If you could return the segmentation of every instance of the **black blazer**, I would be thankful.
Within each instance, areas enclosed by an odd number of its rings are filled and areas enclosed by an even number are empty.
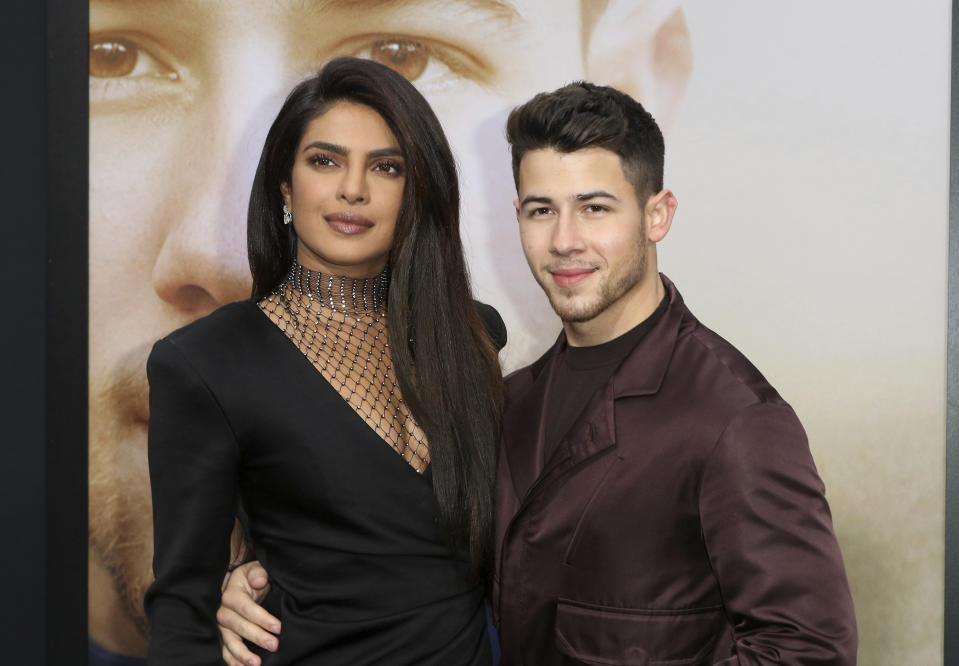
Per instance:
[[[156,581],[146,595],[145,606],[152,630],[149,663],[166,665],[221,664],[221,651],[215,617],[239,495],[247,512],[246,532],[271,577],[271,591],[263,605],[283,622],[279,653],[264,653],[264,664],[489,664],[490,658],[482,590],[466,584],[466,555],[453,556],[436,521],[429,469],[421,476],[365,423],[254,301],[242,301],[224,307],[157,342],[147,364],[150,389],[149,457],[154,511]],[[506,331],[495,309],[482,307],[492,331]]]

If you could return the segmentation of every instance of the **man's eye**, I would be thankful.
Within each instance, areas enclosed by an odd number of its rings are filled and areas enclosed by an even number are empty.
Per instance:
[[[177,80],[178,74],[165,66],[130,39],[115,37],[91,38],[89,57],[89,69],[91,77],[100,79],[130,77],[153,77],[169,80]]]
[[[457,48],[408,36],[394,35],[371,35],[352,38],[340,47],[340,52],[375,61],[390,67],[415,84],[423,93],[439,90],[463,80],[483,81],[488,77],[485,68],[471,56]]]
[[[393,69],[410,81],[415,81],[420,78],[430,63],[430,54],[428,48],[417,42],[405,39],[379,40],[371,45],[369,51],[369,58]]]

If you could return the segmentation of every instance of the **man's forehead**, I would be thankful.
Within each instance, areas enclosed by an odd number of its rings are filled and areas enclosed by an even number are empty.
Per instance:
[[[562,151],[553,147],[539,148],[527,151],[520,160],[520,174],[535,167],[547,166],[552,169],[559,170],[576,170],[583,169],[588,164],[592,165],[603,164],[621,166],[621,160],[618,154],[608,148],[591,146],[571,151]]]
[[[529,195],[554,198],[577,199],[582,193],[599,191],[621,193],[632,188],[626,176],[619,156],[607,148],[589,147],[569,152],[558,151],[553,148],[543,148],[528,151],[521,160],[519,171],[519,191],[524,199]],[[529,188],[535,188],[537,192],[532,192]]]

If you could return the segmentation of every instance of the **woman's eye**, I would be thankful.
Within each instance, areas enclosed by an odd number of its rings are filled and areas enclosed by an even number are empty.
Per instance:
[[[167,67],[132,40],[116,37],[105,38],[91,39],[89,54],[89,69],[91,77],[105,79],[127,77],[153,77],[170,80],[177,80],[178,74]]]
[[[308,160],[312,165],[317,166],[334,166],[335,164],[334,160],[330,156],[323,154],[317,154],[309,157]]]
[[[390,161],[385,161],[374,164],[373,171],[379,171],[391,175],[397,175],[402,173],[402,167],[399,163]]]

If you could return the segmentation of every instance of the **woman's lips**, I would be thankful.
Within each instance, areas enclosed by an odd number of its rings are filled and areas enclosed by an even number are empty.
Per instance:
[[[358,214],[346,212],[336,212],[324,216],[324,218],[330,226],[334,230],[347,235],[352,235],[362,233],[372,228],[375,224],[367,218]]]
[[[563,288],[569,288],[577,285],[586,279],[596,270],[592,268],[571,268],[569,269],[558,269],[550,271],[554,281],[557,285]]]

